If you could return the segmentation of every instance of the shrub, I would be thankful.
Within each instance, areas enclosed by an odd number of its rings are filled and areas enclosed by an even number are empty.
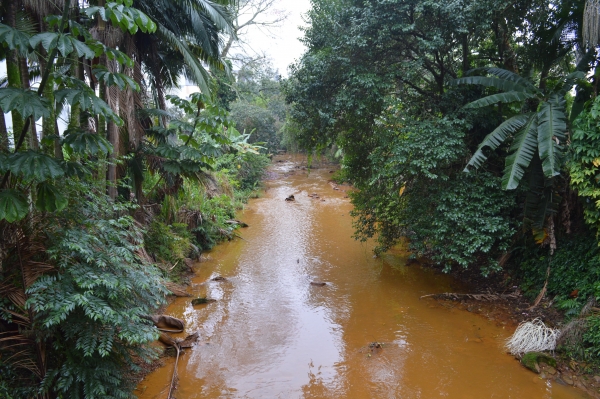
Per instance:
[[[157,330],[144,317],[163,301],[167,291],[162,284],[159,271],[154,265],[146,263],[139,255],[143,244],[143,233],[130,216],[117,216],[126,213],[127,209],[88,189],[86,198],[70,207],[68,213],[59,214],[56,230],[47,235],[47,260],[55,266],[55,272],[46,274],[37,279],[27,290],[29,298],[27,303],[36,314],[36,328],[47,343],[47,362],[48,370],[43,383],[43,389],[61,398],[128,398],[135,383],[127,377],[136,367],[135,359],[149,359],[152,353],[145,345],[158,338]]]

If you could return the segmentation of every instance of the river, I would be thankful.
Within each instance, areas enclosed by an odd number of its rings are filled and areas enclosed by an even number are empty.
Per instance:
[[[464,287],[450,277],[415,264],[407,265],[408,254],[399,250],[379,258],[372,257],[371,246],[354,240],[350,212],[352,208],[344,187],[334,190],[328,169],[303,170],[298,168],[301,158],[283,155],[270,170],[277,177],[267,181],[267,189],[261,198],[252,200],[238,218],[250,225],[238,232],[243,238],[220,245],[207,254],[209,259],[198,264],[189,291],[194,297],[208,296],[218,302],[192,307],[189,298],[177,298],[164,313],[186,320],[186,334],[199,331],[200,341],[181,355],[178,366],[179,385],[172,395],[176,399],[225,398],[357,398],[464,398],[541,399],[586,398],[580,391],[541,379],[503,351],[502,343],[515,329],[468,312],[446,307],[432,299],[418,300],[424,294],[461,291]],[[175,360],[167,357],[165,365],[147,376],[134,392],[142,399],[166,398]],[[325,286],[310,285],[312,281],[327,282]],[[210,281],[217,276],[224,276],[227,281]],[[296,201],[284,201],[292,193]]]

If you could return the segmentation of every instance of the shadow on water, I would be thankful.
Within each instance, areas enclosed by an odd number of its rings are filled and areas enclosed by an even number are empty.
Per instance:
[[[314,168],[309,173],[300,167],[301,157],[283,156],[274,163],[264,196],[251,202],[238,217],[251,226],[239,232],[245,238],[220,245],[209,254],[210,260],[198,264],[190,291],[193,296],[209,296],[218,302],[192,307],[189,298],[179,298],[167,308],[166,314],[186,319],[186,334],[198,331],[201,337],[197,345],[181,356],[178,368],[179,383],[173,397],[180,399],[209,398],[543,398],[582,398],[578,391],[541,380],[502,350],[502,342],[512,332],[473,314],[444,306],[434,301],[418,299],[423,294],[461,290],[461,286],[449,277],[414,265],[406,265],[408,254],[398,251],[374,260],[369,246],[352,240],[351,207],[344,188],[329,184],[329,169]],[[148,376],[139,385],[136,394],[143,399],[166,398],[173,362],[169,358],[165,365]],[[227,281],[209,281],[216,275],[226,276]],[[284,201],[292,193],[296,201]],[[326,285],[314,285],[310,282],[326,282]]]

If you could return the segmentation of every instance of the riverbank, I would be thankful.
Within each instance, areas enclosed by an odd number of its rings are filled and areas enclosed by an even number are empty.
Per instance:
[[[561,329],[565,324],[565,314],[554,307],[552,300],[545,296],[535,308],[530,301],[513,281],[508,279],[508,274],[492,274],[485,278],[475,268],[458,270],[452,274],[467,287],[467,291],[456,293],[460,295],[437,296],[427,300],[435,300],[448,309],[456,309],[476,314],[502,328],[513,330],[521,323],[537,319],[542,320],[548,327]],[[532,373],[537,373],[541,379],[552,381],[562,385],[575,387],[585,392],[592,398],[600,398],[600,369],[595,365],[584,362],[575,361],[563,352],[558,351],[549,355],[557,361],[555,367],[544,364],[539,367],[531,369]],[[417,266],[431,268],[438,273],[443,273],[440,269],[424,261],[413,263]],[[473,296],[461,295],[463,294],[473,294]],[[481,300],[472,297],[480,296]]]

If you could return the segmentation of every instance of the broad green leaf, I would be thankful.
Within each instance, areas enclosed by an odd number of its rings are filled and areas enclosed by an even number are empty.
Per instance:
[[[162,167],[166,172],[176,175],[182,173],[182,169],[181,166],[178,161],[170,160],[168,161],[163,162]]]
[[[125,65],[129,67],[133,67],[134,64],[132,59],[129,57],[124,53],[118,50],[108,47],[104,46],[103,51],[106,55],[109,60],[117,61],[118,62],[123,65]]]
[[[65,208],[68,204],[67,198],[63,196],[60,192],[55,186],[47,182],[43,182],[37,185],[36,208],[41,211],[52,212],[59,211]]]
[[[31,47],[35,48],[41,43],[42,47],[47,51],[49,51],[51,47],[55,47],[58,40],[61,35],[57,33],[51,32],[44,32],[34,36],[30,39],[30,43]]]
[[[92,172],[87,168],[78,162],[70,161],[62,161],[61,166],[65,172],[65,176],[72,178],[76,177],[82,179],[87,176],[91,175]]]
[[[512,91],[525,92],[529,89],[522,85],[503,79],[492,77],[474,76],[470,76],[453,80],[450,84],[453,85],[460,85],[465,84],[480,85],[486,87],[494,87],[500,90],[507,91]]]
[[[510,154],[506,157],[505,164],[504,174],[502,178],[502,183],[503,189],[507,190],[516,189],[526,169],[529,165],[537,149],[537,113],[532,113],[527,121],[519,130],[515,137],[510,150]]]
[[[522,77],[517,74],[505,69],[499,68],[484,68],[487,72],[498,77],[515,83],[523,87],[532,92],[536,93],[540,92],[538,88],[534,86],[531,81]]]
[[[29,44],[30,36],[27,34],[11,27],[7,25],[0,23],[0,43],[6,44],[10,50],[16,50],[22,54],[27,54],[29,51]]]
[[[196,161],[203,161],[205,157],[205,155],[197,149],[188,146],[182,148],[181,153],[182,158],[185,159]]]
[[[78,57],[84,57],[87,59],[91,59],[95,58],[95,52],[87,45],[76,38],[71,36],[68,37],[71,41],[74,48],[77,53]]]
[[[564,140],[566,131],[566,115],[563,113],[564,105],[560,102],[565,103],[558,96],[554,96],[550,101],[542,103],[538,115],[537,139],[538,143],[539,155],[542,162],[542,167],[545,176],[549,178],[560,174],[560,158],[562,151],[560,142]]]
[[[84,11],[87,16],[91,18],[96,14],[99,14],[102,20],[107,21],[108,21],[108,19],[106,15],[106,9],[103,7],[96,6],[92,6],[85,9]]]
[[[500,146],[507,138],[519,130],[528,121],[530,114],[526,114],[524,115],[518,115],[506,120],[484,138],[477,150],[470,160],[464,172],[468,172],[468,167],[471,166],[475,168],[479,168],[487,158],[483,152],[483,148],[488,147],[492,150],[494,150]]]
[[[83,110],[88,110],[94,114],[100,114],[113,121],[120,126],[124,125],[122,119],[101,99],[97,96],[95,94],[90,88],[83,88],[73,89],[69,88],[61,89],[55,92],[55,98],[57,102],[65,102],[71,105],[79,104]]]
[[[155,151],[156,155],[157,155],[164,158],[171,159],[179,159],[181,154],[179,148],[175,147],[165,144],[166,145],[161,145],[156,148]]]
[[[42,117],[50,117],[49,104],[47,100],[37,95],[34,91],[19,88],[9,87],[4,88],[0,88],[0,106],[6,114],[14,110],[20,113],[23,118],[26,118],[33,115],[34,119],[36,120]]]
[[[533,97],[534,95],[526,92],[520,91],[510,91],[508,92],[500,93],[488,96],[472,102],[464,106],[464,108],[479,108],[498,103],[498,102],[505,103],[509,103],[518,101],[522,101],[529,98]]]
[[[15,153],[9,156],[9,163],[11,172],[14,174],[23,176],[25,180],[32,180],[43,181],[56,178],[64,175],[64,171],[56,161],[55,159],[43,153],[31,150]]]
[[[116,85],[122,90],[125,90],[126,86],[130,86],[132,88],[136,91],[139,91],[140,89],[139,85],[132,79],[128,76],[124,74],[111,72],[104,66],[97,65],[93,69],[93,74],[97,77],[99,81],[103,81],[107,86]]]
[[[84,131],[73,130],[69,129],[66,134],[62,142],[67,145],[76,152],[83,154],[87,152],[93,155],[100,153],[107,154],[112,152],[112,146],[105,138],[95,133]]]
[[[28,214],[28,203],[24,195],[19,191],[11,189],[0,190],[0,220],[5,220],[10,223],[23,219]]]
[[[73,44],[68,35],[62,34],[64,35],[60,35],[57,41],[56,45],[58,50],[62,55],[64,57],[66,57],[71,54],[74,50]]]

